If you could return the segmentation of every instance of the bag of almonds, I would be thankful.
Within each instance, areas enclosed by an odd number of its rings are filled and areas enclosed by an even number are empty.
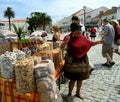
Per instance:
[[[1,73],[1,77],[5,78],[9,78],[7,79],[11,78],[15,78],[15,68],[16,58],[16,54],[13,52],[7,52],[9,51],[6,52],[0,56],[0,63]]]
[[[34,59],[30,58],[25,58],[27,59],[21,60],[16,62],[15,68],[16,82],[17,92],[21,93],[25,93],[34,91],[35,89],[35,83],[33,71],[34,71]]]
[[[34,72],[35,76],[36,83],[38,91],[39,91],[42,102],[62,102],[62,99],[60,94],[58,94],[58,92],[57,88],[58,90],[54,76],[55,72],[54,63],[50,60],[46,59],[48,60],[44,60],[40,62],[42,63],[36,65],[35,68]]]

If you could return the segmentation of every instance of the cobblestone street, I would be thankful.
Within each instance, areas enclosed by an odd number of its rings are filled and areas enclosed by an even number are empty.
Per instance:
[[[101,51],[102,45],[98,45],[91,48],[88,54],[89,58],[94,66],[94,70],[90,76],[90,78],[84,81],[81,89],[81,93],[84,94],[85,98],[84,100],[78,99],[80,98],[75,97],[76,89],[77,88],[74,88],[72,96],[70,101],[69,102],[120,102],[120,59],[119,55],[118,55],[114,53],[113,56],[113,60],[115,61],[115,65],[110,68],[101,66],[103,62],[104,64],[106,60],[102,56]],[[68,88],[68,82],[64,83],[66,84],[61,84],[60,91],[60,92],[63,98],[64,102],[68,102],[67,100]]]

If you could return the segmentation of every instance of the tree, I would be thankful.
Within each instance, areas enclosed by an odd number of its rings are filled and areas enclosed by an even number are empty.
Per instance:
[[[31,29],[32,31],[32,29],[36,30],[38,28],[42,28],[44,31],[47,25],[51,25],[52,21],[51,17],[46,14],[47,13],[39,12],[32,12],[31,15],[31,17],[27,17],[27,22],[29,25],[29,29]]]
[[[8,10],[4,11],[4,17],[7,17],[9,21],[9,30],[11,30],[11,18],[14,18],[15,16],[15,14],[11,7],[7,7],[7,9]]]
[[[15,32],[17,35],[19,40],[21,40],[21,35],[25,32],[23,30],[24,26],[22,27],[18,27],[14,24],[12,24]]]
[[[51,24],[52,20],[51,20],[50,16],[49,16],[45,13],[41,13],[41,24],[40,24],[43,28],[44,31],[46,26],[46,25]]]

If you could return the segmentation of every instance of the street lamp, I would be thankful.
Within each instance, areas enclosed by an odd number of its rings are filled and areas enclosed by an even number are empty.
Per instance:
[[[101,11],[99,12],[100,22],[100,26],[102,26],[102,19],[103,11]]]
[[[86,18],[86,6],[83,6],[84,16],[84,25],[85,27],[86,20],[85,16]]]

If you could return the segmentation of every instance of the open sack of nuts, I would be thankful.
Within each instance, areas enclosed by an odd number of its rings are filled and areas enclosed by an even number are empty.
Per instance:
[[[18,93],[22,93],[33,92],[36,88],[34,74],[34,66],[41,62],[41,57],[32,56],[28,58],[25,58],[27,59],[17,61],[15,65],[15,69],[16,81],[16,85],[17,91]]]
[[[56,55],[55,56],[53,59],[54,65],[55,63],[55,68],[59,66],[59,65],[62,61],[63,59],[63,55],[62,50],[58,49],[60,48],[55,48],[57,49],[52,50],[52,53]]]
[[[34,68],[34,60],[31,58],[26,58],[26,59],[18,61],[17,62],[15,66],[15,70],[16,80],[16,84],[17,92],[21,93],[25,93],[34,91],[35,89],[35,84],[33,72]]]
[[[1,75],[3,78],[15,78],[15,64],[17,60],[20,60],[25,59],[25,53],[19,50],[15,50],[17,51],[11,52],[6,51],[5,53],[0,56],[0,61]]]
[[[16,54],[13,52],[6,52],[6,53],[1,55],[0,58],[0,63],[1,73],[1,77],[6,78],[14,78],[15,76],[14,69],[15,71],[14,67],[15,69],[16,58]]]
[[[35,68],[34,72],[36,81],[37,88],[40,94],[40,95],[42,102],[62,102],[62,99],[60,94],[58,90],[58,88],[56,84],[56,82],[54,78],[55,69],[54,67],[54,63],[50,60],[44,60],[42,61],[41,62],[41,63],[36,65]]]

